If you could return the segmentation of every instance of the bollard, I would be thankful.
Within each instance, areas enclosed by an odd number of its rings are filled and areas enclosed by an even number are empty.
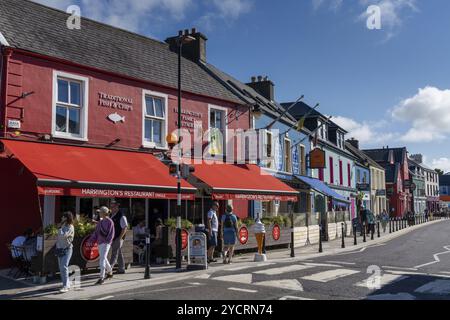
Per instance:
[[[366,240],[366,227],[364,222],[362,229],[363,235],[363,241],[365,244]]]
[[[353,228],[354,241],[354,245],[357,245],[357,229],[355,225]]]
[[[391,235],[392,231],[392,218],[389,218],[389,232]]]
[[[377,222],[377,235],[379,239],[381,237],[380,230],[380,222]]]
[[[151,278],[150,271],[150,252],[151,248],[150,243],[150,233],[147,233],[146,236],[146,251],[145,255],[146,263],[144,279],[149,279]]]
[[[345,236],[344,223],[341,224],[342,234],[342,243],[341,248],[345,248]]]
[[[323,252],[322,239],[322,225],[319,225],[319,253],[322,253]]]
[[[374,240],[375,226],[376,225],[372,224],[370,226],[371,236],[371,240]]]
[[[396,221],[396,231],[399,231],[399,220],[397,216]]]

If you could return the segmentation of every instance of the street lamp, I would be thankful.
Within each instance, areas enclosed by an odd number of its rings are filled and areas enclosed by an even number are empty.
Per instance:
[[[179,150],[177,165],[177,207],[176,214],[177,218],[176,227],[176,269],[181,272],[181,249],[182,245],[181,232],[181,162],[181,147]],[[181,108],[182,88],[181,69],[182,65],[182,48],[184,44],[187,44],[197,39],[190,35],[188,30],[186,30],[183,35],[183,31],[179,31],[179,35],[176,41],[178,49],[178,133],[177,135],[179,139],[181,136]]]

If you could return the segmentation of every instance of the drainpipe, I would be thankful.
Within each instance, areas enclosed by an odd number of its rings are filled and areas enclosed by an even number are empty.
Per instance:
[[[1,106],[2,112],[0,113],[1,117],[1,122],[3,125],[2,136],[6,138],[7,124],[7,103],[8,71],[8,66],[10,58],[12,54],[12,48],[5,47],[2,51],[2,61],[0,73],[1,78],[2,90],[2,97]]]

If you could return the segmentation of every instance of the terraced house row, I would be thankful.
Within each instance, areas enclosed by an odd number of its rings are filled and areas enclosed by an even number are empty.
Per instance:
[[[67,29],[67,14],[26,0],[2,0],[0,8],[1,82],[0,117],[1,121],[0,188],[3,215],[9,215],[0,226],[0,243],[7,243],[29,226],[38,232],[58,222],[65,211],[92,217],[96,207],[109,204],[112,199],[120,199],[121,208],[132,224],[144,219],[150,228],[158,218],[168,221],[176,215],[177,179],[168,172],[173,146],[167,138],[178,129],[178,53],[181,36],[192,40],[183,44],[181,60],[181,125],[185,140],[191,140],[192,149],[182,149],[186,158],[196,158],[192,173],[182,180],[182,216],[186,223],[185,232],[191,232],[191,225],[205,224],[206,214],[213,200],[219,201],[223,212],[226,203],[231,203],[242,222],[238,250],[257,246],[248,235],[248,226],[258,217],[271,221],[266,247],[290,244],[290,229],[294,226],[296,247],[319,240],[319,225],[324,226],[324,241],[339,236],[341,222],[348,224],[347,233],[351,232],[351,221],[363,207],[378,215],[385,209],[394,216],[402,216],[410,211],[437,210],[438,176],[414,158],[409,159],[406,148],[383,148],[376,150],[362,150],[356,137],[348,137],[346,130],[300,99],[295,102],[277,101],[275,85],[268,77],[256,76],[240,81],[208,62],[206,36],[194,29],[170,36],[163,42],[84,18],[81,29]],[[8,265],[8,250],[0,247],[0,265]],[[165,240],[168,246],[174,246],[173,235],[169,228]],[[425,180],[423,184],[413,182],[414,178]]]

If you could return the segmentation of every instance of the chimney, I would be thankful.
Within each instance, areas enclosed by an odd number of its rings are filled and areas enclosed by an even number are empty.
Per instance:
[[[349,143],[355,148],[359,150],[359,141],[353,138],[350,138],[352,139],[346,141]]]
[[[256,77],[252,77],[251,79],[251,83],[247,83],[247,85],[254,89],[257,92],[270,101],[274,101],[274,84],[267,76],[263,77],[264,76],[260,76]]]
[[[177,53],[178,49],[177,40],[184,34],[196,39],[188,43],[183,44],[182,51],[182,56],[194,62],[206,62],[206,47],[207,37],[203,34],[199,32],[193,27],[189,33],[190,30],[180,31],[178,36],[167,38],[165,42],[169,44],[170,50]]]
[[[419,164],[422,164],[423,162],[423,155],[421,154],[414,154],[410,156],[411,159]]]

